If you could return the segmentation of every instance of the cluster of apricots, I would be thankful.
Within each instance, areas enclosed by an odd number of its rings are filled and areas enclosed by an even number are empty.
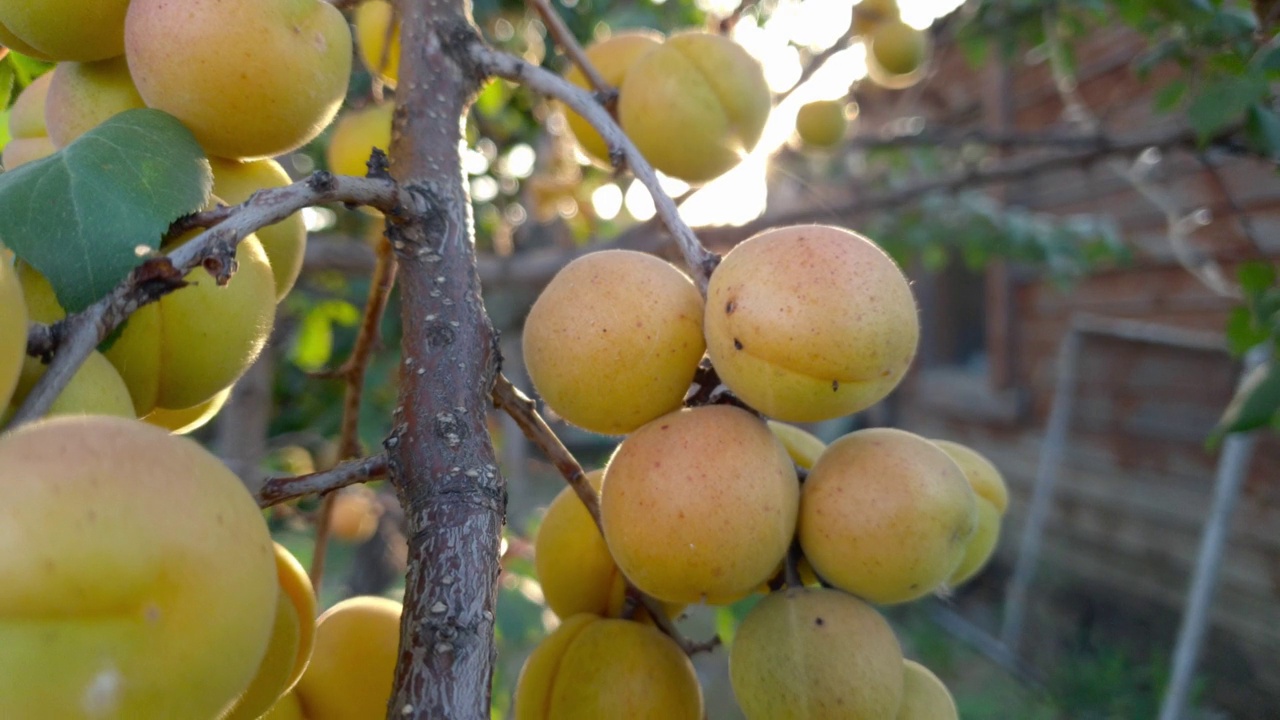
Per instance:
[[[913,85],[921,78],[929,47],[927,34],[914,28],[902,21],[897,0],[862,0],[853,6],[852,31],[861,38],[866,51],[868,77],[874,83],[892,89],[901,89]],[[856,106],[840,100],[816,100],[801,107],[796,120],[797,135],[806,147],[829,148],[839,145],[844,138],[851,115],[856,114]]]
[[[705,301],[692,281],[672,265],[649,255],[619,249],[588,254],[566,266],[547,286],[527,315],[523,344],[529,376],[548,407],[568,422],[598,433],[625,436],[604,469],[588,475],[601,503],[599,530],[577,495],[567,488],[549,507],[536,538],[536,569],[547,603],[563,622],[530,656],[517,687],[517,718],[640,717],[701,718],[703,701],[691,665],[673,642],[648,623],[625,620],[627,583],[664,604],[671,616],[693,603],[730,604],[756,593],[769,593],[745,618],[733,642],[729,660],[735,693],[748,718],[944,719],[957,717],[948,692],[926,669],[905,660],[892,630],[872,605],[900,604],[955,587],[978,572],[994,550],[1008,495],[1000,472],[973,449],[885,427],[856,431],[827,444],[791,423],[830,420],[866,409],[888,395],[905,374],[918,346],[918,319],[909,284],[893,260],[871,241],[853,232],[829,226],[793,226],[764,231],[730,250],[710,276]],[[715,402],[685,407],[696,374],[706,360],[742,406]],[[794,545],[792,582],[782,583],[784,564]],[[647,678],[643,687],[628,685],[635,676]]]
[[[49,418],[0,435],[0,575],[6,579],[0,589],[0,717],[24,720],[91,718],[116,719],[221,718],[225,720],[345,720],[383,716],[390,695],[399,642],[401,604],[384,598],[360,597],[341,602],[316,618],[317,604],[311,583],[296,558],[271,539],[262,513],[237,476],[197,443],[136,420],[86,415]]]

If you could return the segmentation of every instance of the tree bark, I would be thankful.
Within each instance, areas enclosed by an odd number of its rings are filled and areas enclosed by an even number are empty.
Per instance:
[[[505,514],[505,482],[500,474],[486,424],[490,390],[499,365],[496,336],[482,304],[473,243],[471,210],[460,158],[465,112],[483,79],[465,55],[465,46],[477,38],[468,0],[402,0],[402,53],[391,149],[391,173],[415,199],[415,206],[388,216],[388,232],[399,261],[403,335],[400,397],[387,447],[391,479],[407,516],[409,560],[399,659],[387,717],[477,720],[489,717],[500,536]]]

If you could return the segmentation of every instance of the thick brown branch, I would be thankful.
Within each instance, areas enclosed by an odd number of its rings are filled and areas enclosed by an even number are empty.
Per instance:
[[[59,322],[62,330],[34,327],[29,337],[29,350],[38,355],[48,355],[50,338],[60,338],[49,366],[13,419],[14,426],[43,416],[87,356],[134,311],[185,285],[182,278],[193,269],[202,266],[221,284],[225,284],[234,272],[236,247],[241,240],[258,229],[281,221],[303,208],[327,202],[344,202],[375,207],[390,215],[396,213],[412,199],[390,180],[335,176],[326,172],[318,172],[306,179],[285,187],[260,191],[243,204],[217,211],[222,217],[219,223],[166,255],[146,260],[104,298],[88,308]]]
[[[399,264],[400,311],[403,330],[399,401],[386,446],[390,479],[405,514],[408,560],[399,654],[387,717],[404,720],[421,719],[481,720],[490,717],[501,532],[505,518],[506,490],[487,429],[486,415],[499,360],[496,335],[485,312],[476,271],[470,200],[462,168],[463,118],[484,77],[468,54],[468,46],[481,43],[466,0],[414,0],[402,2],[402,51],[391,147],[391,174],[422,201],[422,208],[388,224],[388,233]]]
[[[349,485],[381,479],[387,472],[387,459],[385,454],[381,453],[372,456],[343,462],[328,470],[294,477],[275,477],[267,479],[255,496],[259,506],[264,508],[309,495],[330,492]]]
[[[535,91],[559,100],[590,123],[607,143],[612,159],[625,161],[635,175],[651,194],[658,215],[676,241],[695,281],[704,294],[709,277],[720,258],[705,248],[689,226],[681,219],[677,205],[661,188],[656,172],[605,109],[589,93],[548,71],[510,55],[496,51],[477,42],[469,46],[470,56],[484,72],[518,82]]]

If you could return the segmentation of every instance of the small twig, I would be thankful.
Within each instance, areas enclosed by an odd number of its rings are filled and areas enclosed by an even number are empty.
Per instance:
[[[259,506],[264,508],[309,495],[329,492],[351,485],[382,479],[387,473],[387,460],[385,454],[380,453],[368,457],[346,461],[328,470],[292,477],[275,477],[267,479],[255,496]]]
[[[705,295],[708,280],[720,257],[707,250],[690,227],[681,219],[676,203],[662,189],[655,171],[607,111],[592,95],[551,72],[513,56],[497,51],[477,42],[469,45],[471,58],[484,73],[521,83],[532,90],[559,100],[590,123],[607,143],[610,157],[616,166],[624,161],[651,194],[658,215],[676,241],[700,291]]]
[[[1197,157],[1214,187],[1222,196],[1228,208],[1238,223],[1243,234],[1250,244],[1260,253],[1266,252],[1261,242],[1251,216],[1248,212],[1236,199],[1221,174],[1206,153],[1197,153]]]
[[[513,385],[505,375],[500,374],[495,381],[492,392],[495,406],[507,412],[517,424],[528,439],[540,448],[573,489],[592,517],[597,527],[601,527],[601,520],[598,495],[589,483],[581,466],[537,411],[535,402]]]
[[[598,495],[587,479],[582,467],[537,411],[535,403],[509,381],[505,376],[500,374],[495,381],[492,393],[495,406],[509,414],[531,442],[539,448],[559,471],[581,500],[603,535]],[[674,640],[689,654],[713,648],[719,644],[719,637],[705,643],[693,643],[684,638],[673,624],[661,602],[639,590],[627,580],[627,595],[645,609],[660,629]]]
[[[847,30],[831,45],[812,58],[804,67],[798,80],[789,88],[780,94],[775,101],[775,105],[780,104],[795,91],[802,86],[834,55],[850,47],[855,37],[852,22]]]
[[[747,11],[756,6],[758,0],[741,0],[738,6],[727,16],[719,21],[718,28],[719,34],[724,35],[728,34],[733,30],[737,23]]]
[[[48,354],[50,340],[61,337],[47,370],[13,418],[12,427],[42,417],[88,355],[134,311],[185,285],[182,279],[192,270],[202,265],[221,285],[229,281],[235,267],[235,254],[238,243],[256,230],[280,222],[302,208],[330,202],[343,202],[375,207],[391,217],[400,214],[401,208],[416,204],[413,197],[389,179],[357,178],[318,172],[305,179],[284,187],[258,191],[245,203],[214,212],[224,215],[219,223],[166,255],[145,260],[107,295],[92,306],[57,323],[54,329],[35,327],[29,334],[40,354]]]
[[[788,588],[802,588],[804,584],[799,572],[799,563],[802,553],[798,539],[794,541],[789,549],[784,562],[784,573],[785,583]]]
[[[526,4],[533,8],[541,18],[555,44],[560,47],[588,81],[607,110],[612,114],[616,113],[617,89],[607,82],[591,62],[582,46],[578,43],[571,30],[559,15],[551,6],[548,0],[526,0]]]
[[[343,378],[346,384],[339,441],[339,457],[345,459],[358,456],[361,452],[358,429],[365,374],[374,348],[378,342],[380,326],[395,279],[398,265],[390,243],[385,237],[378,245],[376,263],[361,325],[351,354],[335,374]],[[315,521],[314,550],[309,574],[313,586],[319,593],[326,560],[330,526],[337,493],[327,493],[324,498]]]

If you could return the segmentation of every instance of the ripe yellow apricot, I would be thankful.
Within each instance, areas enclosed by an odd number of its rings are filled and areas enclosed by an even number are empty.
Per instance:
[[[903,700],[895,720],[959,720],[958,710],[949,690],[932,672],[919,663],[909,660],[904,660],[904,677]]]
[[[227,285],[220,288],[212,276],[198,267],[185,278],[191,284],[135,312],[117,340],[105,353],[126,381],[138,412],[148,415],[154,408],[188,408],[205,402],[237,380],[254,361],[267,340],[274,322],[276,294],[272,269],[257,238],[251,235],[239,244],[236,255],[238,270]]]
[[[171,410],[163,408],[155,408],[141,419],[155,426],[167,429],[174,434],[187,434],[205,425],[218,414],[229,398],[233,388],[229,386],[216,394],[209,400],[189,408],[178,410]]]
[[[296,691],[290,691],[281,697],[260,720],[310,720],[304,716],[302,706]]]
[[[714,179],[739,163],[758,143],[771,108],[771,97],[760,64],[740,46],[723,36],[696,31],[675,34],[659,47],[639,57],[629,68],[619,90],[618,114],[621,126],[647,160],[660,171],[690,183],[701,183]]]
[[[301,271],[306,247],[307,231],[300,212],[295,213],[281,222],[255,231],[270,264],[274,276],[277,300],[283,299],[293,287]],[[244,162],[213,158],[209,158],[213,174],[213,193],[229,204],[238,204],[246,201],[258,190],[288,186],[293,181],[280,164],[272,159]]]
[[[810,470],[827,446],[818,438],[812,434],[796,426],[769,420],[766,424],[775,437],[782,443],[791,458],[797,465],[806,470]]]
[[[983,569],[993,555],[998,543],[1002,522],[1001,516],[996,506],[982,496],[978,496],[976,501],[977,509],[977,523],[975,531],[966,544],[964,556],[960,563],[948,578],[947,585],[954,588],[974,577]]]
[[[625,597],[625,582],[592,518],[572,488],[565,486],[550,504],[535,537],[535,571],[548,607],[562,619],[582,613],[617,617]],[[603,478],[603,470],[597,470],[587,474],[588,481],[598,492]]]
[[[53,70],[45,108],[45,116],[49,137],[57,147],[65,147],[81,135],[108,119],[124,111],[146,107],[132,80],[124,57],[89,63],[63,62]]]
[[[16,720],[52,718],[127,718],[139,720],[219,717],[248,685],[269,641],[278,591],[270,537],[261,512],[238,478],[200,445],[135,420],[97,416],[63,416],[23,426],[0,437],[0,625],[0,717]]]
[[[896,0],[862,0],[853,7],[853,30],[856,36],[865,36],[869,34],[877,27],[887,22],[898,21],[900,17],[900,9]]]
[[[928,51],[928,40],[924,33],[899,20],[880,23],[873,29],[868,37],[867,63],[869,76],[877,84],[891,88],[902,88],[914,84],[920,77],[919,71],[923,65]]]
[[[137,417],[127,387],[117,371],[101,353],[94,351],[86,359],[56,398],[45,417],[60,415],[108,415],[133,419]],[[16,410],[26,399],[47,368],[36,358],[26,358],[11,404],[11,409]]]
[[[382,513],[382,508],[372,491],[365,487],[344,488],[335,498],[330,521],[330,532],[337,539],[352,543],[361,543],[369,539],[377,531],[379,519]]]
[[[356,40],[362,61],[371,74],[378,76],[386,86],[394,89],[398,81],[398,71],[401,52],[400,37],[400,25],[397,18],[393,29],[392,24],[394,13],[392,5],[384,0],[366,0],[357,7],[354,14],[354,24]]]
[[[578,258],[559,271],[535,301],[527,317],[523,334],[523,353],[530,378],[547,405],[568,422],[601,434],[625,434],[681,405],[705,349],[702,328],[702,298],[690,279],[670,264],[649,254],[623,250],[594,252]]]
[[[394,103],[385,103],[358,109],[345,111],[337,120],[326,153],[328,169],[335,174],[363,177],[367,174],[367,163],[374,147],[386,151],[390,148],[394,107]]]
[[[586,55],[606,83],[615,88],[620,88],[629,70],[640,57],[661,45],[663,38],[661,34],[647,30],[634,30],[616,34],[587,48]],[[605,167],[611,167],[607,145],[603,139],[588,122],[575,112],[566,109],[565,116],[569,128],[586,155]],[[565,75],[566,80],[581,88],[594,91],[587,78],[574,64]]]
[[[744,410],[729,406],[710,406],[673,412],[650,422],[624,439],[607,465],[600,504],[605,540],[619,568],[639,589],[665,602],[727,604],[750,593],[771,577],[787,551],[795,532],[799,484],[788,452],[760,420]]]
[[[307,574],[295,557],[278,542],[274,546],[279,592],[271,637],[265,654],[251,683],[223,720],[254,720],[264,714],[295,686],[309,663],[315,637],[317,605],[313,587]]]
[[[22,288],[10,260],[0,253],[0,402],[0,408],[9,404],[24,364],[28,322],[28,314]]]
[[[346,20],[335,6],[319,0],[131,0],[125,22],[125,45],[129,68],[140,93],[149,106],[171,113],[183,122],[209,154],[227,158],[254,159],[278,155],[294,149],[316,137],[334,117],[346,93],[351,68],[352,36]]]
[[[15,49],[42,59],[50,60],[93,61],[121,55],[124,51],[124,20],[129,0],[7,0],[0,4],[0,23],[6,31],[33,52],[26,52],[20,46]]]
[[[53,154],[57,149],[48,136],[45,118],[45,105],[52,81],[52,73],[45,73],[30,83],[18,97],[10,109],[8,122],[11,139],[5,146],[0,159],[6,170],[12,170],[24,164]]]
[[[730,653],[730,677],[735,697],[748,720],[806,720],[830,717],[845,720],[883,720],[893,717],[902,701],[904,681],[901,648],[888,623],[871,606],[843,592],[819,588],[791,588],[770,594],[751,610],[737,630]]]
[[[926,595],[947,580],[960,562],[978,521],[975,496],[956,462],[927,440],[909,432],[888,428],[875,428],[853,432],[831,443],[810,472],[803,488],[799,516],[799,538],[803,552],[819,576],[834,586],[879,604],[901,603]]]
[[[594,720],[607,717],[658,720],[698,720],[703,717],[703,697],[692,665],[681,649],[669,638],[648,625],[624,620],[602,619],[585,613],[569,617],[531,653],[520,673],[514,696],[515,720]]]
[[[345,600],[333,606],[318,619],[312,658],[295,689],[307,720],[348,720],[385,717],[391,694],[400,636],[401,603],[381,597],[363,596]]]
[[[1007,485],[1001,473],[990,460],[971,448],[953,441],[936,439],[932,441],[946,452],[959,465],[976,494],[992,503],[1001,515],[1006,511],[1009,499]]]
[[[777,228],[755,235],[730,251],[711,276],[704,322],[708,353],[721,378],[743,401],[770,417],[792,422],[828,420],[862,410],[886,396],[903,377],[914,355],[920,333],[915,303],[906,279],[893,260],[869,239],[841,228],[811,225]]]
[[[804,145],[821,148],[829,148],[839,145],[844,138],[848,123],[846,112],[847,103],[843,100],[822,100],[805,104],[799,109],[796,120],[796,130]]]

